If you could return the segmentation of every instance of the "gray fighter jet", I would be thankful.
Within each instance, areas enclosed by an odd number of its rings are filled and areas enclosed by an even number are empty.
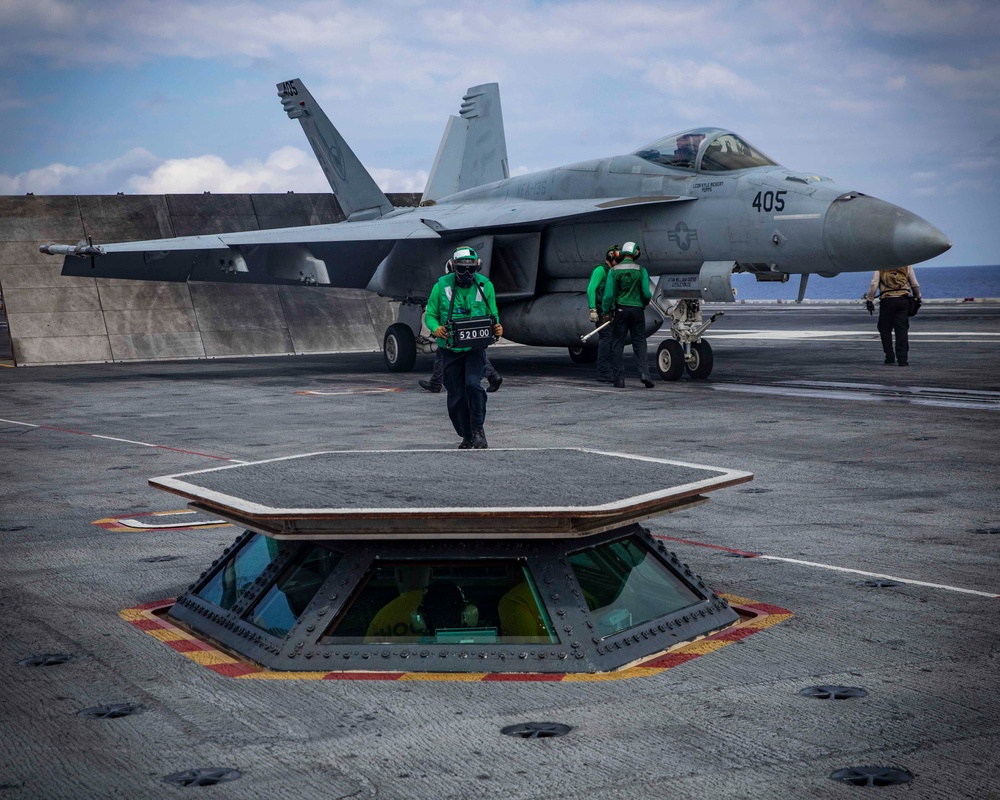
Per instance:
[[[276,85],[287,116],[299,120],[347,219],[341,223],[112,244],[41,245],[42,252],[66,256],[62,274],[131,279],[289,284],[363,288],[400,302],[398,321],[385,331],[383,352],[387,367],[394,372],[412,370],[417,352],[431,352],[436,345],[420,321],[429,292],[456,245],[475,247],[496,290],[505,337],[522,344],[568,347],[573,360],[586,363],[596,357],[596,343],[581,338],[592,331],[585,288],[591,273],[611,245],[635,240],[657,289],[646,317],[648,334],[667,320],[671,335],[658,347],[657,367],[664,380],[709,376],[713,365],[711,346],[702,336],[718,315],[702,320],[701,302],[733,302],[732,274],[750,271],[760,280],[787,280],[791,274],[801,275],[800,300],[809,275],[891,268],[921,262],[945,252],[952,244],[936,227],[900,207],[838,186],[830,179],[784,168],[734,132],[718,128],[699,128],[663,137],[633,152],[510,178],[498,84],[470,87],[457,117],[450,117],[419,207],[394,208],[299,79]]]

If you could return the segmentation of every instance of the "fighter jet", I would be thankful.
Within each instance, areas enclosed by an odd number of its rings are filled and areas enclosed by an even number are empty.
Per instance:
[[[592,331],[585,287],[610,246],[632,240],[641,247],[641,261],[655,282],[654,299],[646,313],[647,334],[669,322],[670,333],[657,350],[657,367],[662,379],[706,378],[715,363],[705,332],[720,314],[702,319],[702,302],[733,302],[732,274],[747,271],[761,280],[784,280],[800,274],[800,300],[809,275],[894,268],[934,258],[952,245],[932,224],[895,205],[837,186],[831,179],[785,168],[733,131],[707,126],[665,136],[632,152],[510,178],[498,83],[473,86],[464,96],[459,115],[449,119],[419,207],[394,208],[300,79],[276,84],[284,110],[300,122],[347,220],[339,223],[112,244],[42,245],[40,251],[65,256],[64,275],[150,280],[288,284],[364,288],[400,303],[397,321],[386,329],[382,346],[386,366],[393,371],[412,370],[417,352],[431,353],[436,345],[421,321],[426,300],[447,259],[459,244],[475,247],[495,288],[506,339],[528,345],[567,347],[574,362],[594,361],[597,343],[582,339]]]

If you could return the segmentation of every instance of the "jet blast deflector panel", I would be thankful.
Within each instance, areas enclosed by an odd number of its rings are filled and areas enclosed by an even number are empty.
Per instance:
[[[433,450],[325,452],[151,479],[151,485],[187,497],[194,508],[207,509],[247,529],[171,608],[169,617],[244,657],[273,670],[307,671],[547,673],[604,672],[636,664],[738,622],[735,611],[637,521],[704,502],[704,493],[753,479],[751,473],[659,459],[582,449],[497,449],[484,451]]]

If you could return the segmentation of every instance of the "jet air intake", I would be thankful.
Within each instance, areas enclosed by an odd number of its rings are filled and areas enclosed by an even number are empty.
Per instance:
[[[831,260],[846,272],[865,267],[872,269],[887,269],[919,263],[932,258],[950,249],[951,243],[941,231],[923,219],[902,208],[875,198],[852,192],[841,196],[831,204],[824,223],[824,246]]]

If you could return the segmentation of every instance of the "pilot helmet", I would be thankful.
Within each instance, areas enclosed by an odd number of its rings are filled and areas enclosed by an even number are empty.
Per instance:
[[[473,275],[480,270],[482,262],[475,250],[470,247],[464,246],[456,249],[449,263],[451,270],[455,272],[457,286],[468,287],[473,284]]]
[[[620,250],[621,256],[624,258],[636,259],[640,257],[641,252],[639,246],[634,242],[629,241],[623,244]]]

